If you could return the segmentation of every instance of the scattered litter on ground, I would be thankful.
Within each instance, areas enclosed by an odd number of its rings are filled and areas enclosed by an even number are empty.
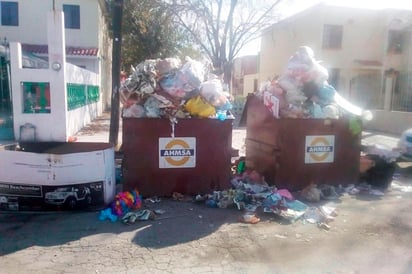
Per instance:
[[[250,213],[248,212],[244,214],[240,217],[240,219],[239,220],[244,223],[257,224],[259,221],[260,223],[260,218],[258,218],[254,213]]]
[[[127,212],[121,219],[124,224],[132,224],[136,222],[137,220],[142,221],[150,220],[154,220],[156,215],[155,212],[147,209],[143,209],[145,210],[142,210]]]
[[[155,196],[156,197],[148,198],[147,198],[143,201],[153,203],[158,203],[162,201],[161,199]]]
[[[103,221],[104,220],[109,219],[114,223],[118,217],[122,217],[129,212],[133,210],[138,209],[142,206],[142,202],[140,194],[136,189],[132,191],[127,191],[121,192],[115,195],[114,199],[111,203],[109,207],[101,211],[99,216],[99,220]]]

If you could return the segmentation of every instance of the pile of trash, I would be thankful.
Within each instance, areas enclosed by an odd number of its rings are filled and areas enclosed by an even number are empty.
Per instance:
[[[114,222],[120,217],[125,216],[133,210],[138,209],[142,206],[141,196],[137,190],[127,191],[121,192],[115,195],[114,199],[111,203],[109,207],[101,211],[100,212],[99,219],[102,221],[108,219]]]
[[[202,203],[208,208],[227,209],[235,209],[242,213],[239,218],[240,223],[255,224],[260,223],[262,214],[272,214],[290,223],[300,221],[304,224],[313,224],[324,230],[331,230],[331,224],[339,214],[336,205],[343,194],[354,195],[371,195],[377,197],[385,195],[382,189],[364,182],[355,185],[351,184],[347,186],[334,186],[325,184],[319,185],[312,183],[300,191],[292,193],[287,189],[279,189],[275,186],[267,184],[263,176],[255,170],[245,169],[239,160],[236,173],[231,180],[231,188],[202,195],[188,196],[175,192],[171,198],[176,201]],[[166,210],[160,209],[153,209],[146,204],[162,203],[162,199],[157,197],[147,198],[143,200],[138,190],[121,192],[116,195],[115,199],[108,208],[101,211],[99,217],[101,221],[108,220],[115,222],[120,221],[124,224],[131,225],[139,221],[150,221],[159,220],[160,215],[165,214]],[[404,187],[399,184],[399,189],[404,192],[411,192],[411,186]],[[173,218],[173,215],[168,217],[161,217],[160,219]]]
[[[314,57],[314,52],[310,47],[302,46],[289,58],[286,68],[282,74],[271,81],[262,83],[258,93],[265,105],[272,113],[275,118],[324,118],[337,119],[342,116],[345,112],[361,117],[366,120],[372,119],[372,115],[370,111],[366,111],[352,104],[339,94],[328,82],[329,75],[327,69],[320,64]]]
[[[224,91],[222,83],[218,76],[208,73],[203,64],[186,56],[184,64],[177,58],[154,59],[146,60],[136,66],[130,76],[121,84],[120,90],[120,99],[123,106],[122,117],[145,118],[191,118],[193,117],[226,119],[232,106],[229,93]]]
[[[153,220],[159,215],[163,214],[166,211],[162,210],[151,210],[146,208],[142,208],[142,197],[136,189],[131,191],[126,191],[120,192],[116,195],[114,199],[107,208],[101,210],[98,217],[100,221],[110,220],[112,222],[116,222],[120,219],[122,223],[130,225],[135,223],[137,221],[142,221]],[[151,200],[152,203],[161,201],[160,199],[156,199],[156,201]]]
[[[306,222],[315,224],[324,229],[330,229],[328,223],[334,219],[337,215],[335,208],[330,206],[314,206],[313,204],[324,200],[337,199],[339,195],[335,195],[328,191],[318,189],[319,193],[318,199],[314,199],[307,193],[298,193],[300,197],[313,205],[309,205],[295,198],[293,194],[286,189],[278,189],[274,186],[269,186],[262,175],[254,170],[245,170],[245,171],[233,177],[231,183],[233,187],[230,190],[216,191],[210,194],[195,196],[195,202],[204,202],[207,207],[216,208],[228,208],[233,207],[243,212],[239,221],[246,223],[253,224],[260,222],[258,215],[258,209],[264,213],[274,214],[290,222],[294,222],[302,218]]]

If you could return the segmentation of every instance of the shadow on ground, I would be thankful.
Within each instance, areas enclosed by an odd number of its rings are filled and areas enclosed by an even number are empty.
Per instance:
[[[230,223],[237,222],[241,212],[233,208],[224,209],[214,208],[209,208],[202,203],[165,201],[163,205],[160,203],[152,207],[155,209],[165,209],[166,213],[162,215],[149,225],[137,232],[133,241],[140,246],[152,248],[161,248],[189,242],[202,238],[218,230],[222,225]]]
[[[91,211],[38,213],[0,212],[0,256],[12,253],[35,246],[57,246],[71,243],[93,235],[99,235],[98,239],[120,234],[131,242],[142,247],[158,249],[190,242],[206,237],[220,229],[224,225],[238,223],[244,211],[238,211],[235,207],[225,209],[209,208],[203,203],[198,203],[182,201],[176,201],[169,199],[163,199],[157,203],[145,202],[144,208],[155,210],[160,208],[166,212],[154,220],[140,221],[130,225],[123,224],[120,220],[114,223],[107,220],[102,222],[98,219],[99,211]],[[404,191],[405,195],[409,194],[411,185],[411,171],[409,166],[402,169],[397,169],[396,174],[397,178],[392,183],[392,195],[399,195]],[[280,224],[288,225],[289,223],[272,214],[260,214],[261,221],[273,221]],[[359,195],[355,198],[359,200],[381,199],[381,197]],[[95,237],[85,241],[96,241]],[[339,199],[333,203],[340,203]]]
[[[143,247],[160,248],[185,243],[202,238],[216,231],[221,226],[227,223],[236,222],[241,213],[235,209],[223,209],[208,208],[203,204],[165,199],[158,203],[145,206],[143,208],[165,210],[164,214],[158,216],[155,220],[139,221],[129,225],[123,224],[120,219],[116,222],[98,220],[99,211],[91,212],[84,211],[64,212],[0,212],[0,256],[22,250],[34,246],[56,246],[66,244],[92,235],[105,234],[117,234],[136,232],[131,241]]]

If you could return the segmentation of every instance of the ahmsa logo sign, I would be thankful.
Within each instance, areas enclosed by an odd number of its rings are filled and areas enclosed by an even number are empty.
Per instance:
[[[335,136],[331,135],[325,135],[321,136],[306,136],[305,149],[305,163],[330,163],[334,162],[334,155],[335,145],[334,147],[335,140]]]
[[[183,138],[159,138],[159,168],[191,168],[196,167],[196,138],[192,137],[185,137]]]

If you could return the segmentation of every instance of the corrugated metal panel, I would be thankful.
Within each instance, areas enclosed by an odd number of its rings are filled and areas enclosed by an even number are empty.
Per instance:
[[[246,166],[262,173],[269,184],[273,184],[280,188],[287,188],[293,191],[299,190],[307,186],[312,182],[319,184],[344,185],[357,182],[359,175],[360,149],[360,135],[353,135],[349,128],[349,121],[345,119],[334,120],[312,119],[275,119],[258,98],[250,95],[246,104],[246,124],[247,128],[246,149]],[[322,162],[321,158],[329,153],[316,153],[308,154],[308,149],[306,141],[306,136],[318,136],[322,138],[326,136],[334,136],[334,143],[329,145],[333,146],[333,162]],[[305,163],[305,157],[310,157],[311,155],[315,157],[312,163]]]
[[[232,137],[232,120],[221,121],[216,119],[180,119],[175,126],[175,138],[195,138],[196,144],[194,152],[196,158],[194,167],[160,168],[160,138],[171,138],[172,128],[168,119],[145,118],[123,118],[122,149],[124,153],[123,166],[123,179],[124,189],[129,190],[136,189],[144,196],[170,196],[175,192],[191,195],[209,193],[214,190],[221,190],[230,188]],[[179,161],[179,157],[175,157],[177,162]]]

